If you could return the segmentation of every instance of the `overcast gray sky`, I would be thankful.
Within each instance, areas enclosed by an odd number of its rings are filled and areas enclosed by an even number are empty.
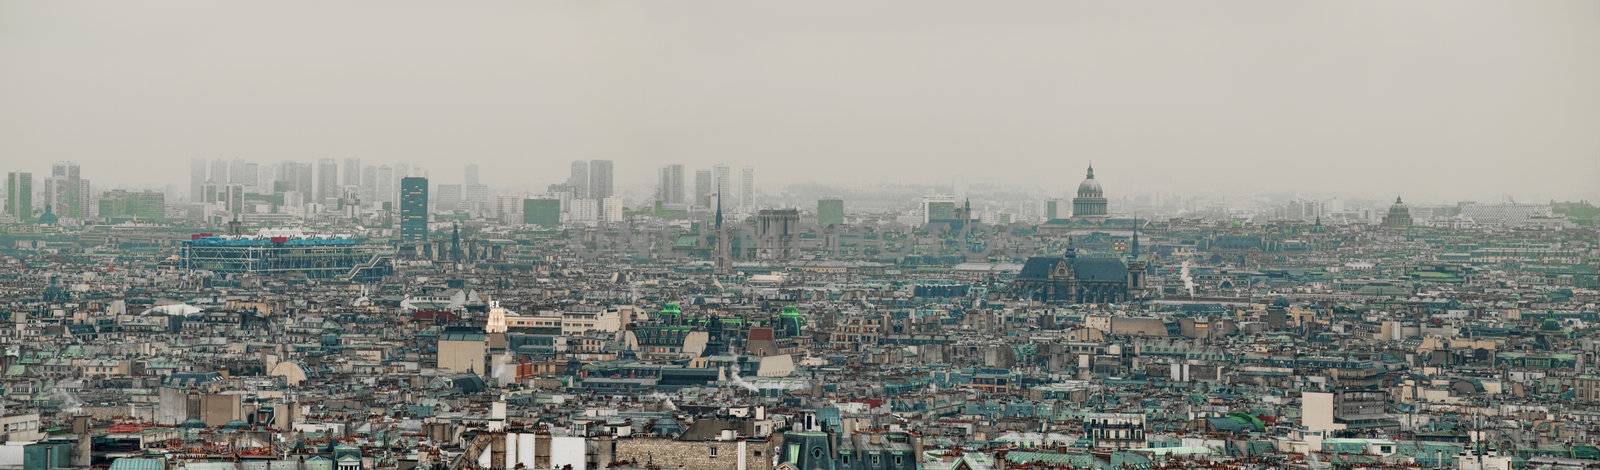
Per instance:
[[[1063,1],[629,1],[401,2],[0,1],[0,169],[46,171],[51,160],[74,159],[97,184],[182,183],[191,157],[240,157],[264,162],[346,156],[424,164],[435,176],[458,180],[461,162],[478,161],[488,184],[537,188],[563,178],[572,159],[605,158],[617,161],[619,183],[646,185],[660,164],[754,163],[764,186],[788,179],[842,184],[888,180],[946,183],[961,179],[1073,188],[1091,159],[1110,193],[1300,190],[1434,198],[1600,198],[1600,1]]]

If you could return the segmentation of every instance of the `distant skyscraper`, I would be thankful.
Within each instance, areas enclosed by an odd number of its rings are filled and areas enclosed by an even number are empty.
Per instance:
[[[225,185],[228,181],[229,174],[227,161],[220,159],[213,159],[210,164],[208,182],[214,183],[220,185]]]
[[[191,202],[196,202],[203,201],[204,197],[204,186],[207,180],[207,163],[205,159],[197,158],[191,159],[190,172],[190,190],[188,197]]]
[[[334,199],[340,197],[341,193],[339,189],[338,170],[338,165],[336,161],[330,158],[319,159],[316,170],[317,174],[316,177],[317,185],[315,198],[316,202],[323,203],[329,199]]]
[[[463,205],[463,194],[462,185],[456,184],[441,184],[436,187],[436,194],[434,194],[434,206],[440,213],[454,211],[462,209]]]
[[[400,241],[407,243],[418,243],[426,241],[428,230],[428,179],[420,177],[407,177],[401,180],[400,198]]]
[[[51,178],[54,182],[49,199],[57,216],[66,218],[79,219],[84,218],[84,200],[86,196],[80,176],[80,167],[76,162],[63,161],[53,164]]]
[[[33,221],[32,182],[32,175],[28,172],[13,172],[8,174],[6,187],[7,195],[5,209],[5,213],[13,216],[21,222],[27,223]]]
[[[389,165],[380,165],[377,169],[375,193],[376,197],[375,202],[380,204],[385,203],[391,203],[395,201],[396,194],[395,182],[397,181],[394,168]]]
[[[356,158],[348,158],[344,160],[343,177],[343,185],[348,186],[356,186],[360,184],[361,160]]]
[[[465,166],[464,177],[464,185],[476,185],[480,183],[479,179],[480,175],[479,165],[475,164],[468,164]]]
[[[315,198],[315,189],[312,164],[302,162],[283,162],[278,175],[278,180],[274,185],[274,192],[297,192],[304,198]]]
[[[568,185],[572,188],[574,198],[582,199],[589,198],[589,187],[590,181],[589,162],[580,160],[572,162],[568,181]]]
[[[844,201],[841,199],[823,199],[818,201],[818,224],[825,227],[832,225],[840,225],[844,223]]]
[[[754,168],[749,166],[744,166],[741,172],[739,192],[739,205],[743,208],[743,212],[752,212],[756,206],[755,195],[755,183]]]
[[[684,190],[685,190],[684,166],[680,164],[671,164],[661,168],[658,186],[658,199],[664,204],[682,206],[685,202]]]
[[[237,216],[243,213],[245,189],[243,185],[237,184],[230,184],[226,186],[225,203],[226,210],[231,214]]]
[[[236,169],[231,169],[231,173],[238,175],[235,177],[231,177],[231,183],[244,185],[246,191],[255,192],[260,192],[260,167],[257,163],[251,162],[244,162]]]
[[[363,165],[361,173],[360,196],[363,203],[369,205],[378,204],[377,195],[378,167],[371,165]]]
[[[694,204],[701,207],[710,207],[712,203],[712,195],[714,191],[714,184],[711,170],[697,170],[695,176],[695,195]]]
[[[489,196],[487,186],[482,184],[465,184],[461,186],[461,207],[466,210],[474,214],[481,214],[485,212],[489,204]]]
[[[614,169],[613,162],[609,160],[590,160],[589,179],[589,197],[595,199],[602,199],[610,197],[614,195]]]
[[[257,167],[253,164],[241,159],[236,158],[229,165],[228,178],[227,183],[244,185],[248,188],[252,188],[255,184],[254,179],[256,175]]]

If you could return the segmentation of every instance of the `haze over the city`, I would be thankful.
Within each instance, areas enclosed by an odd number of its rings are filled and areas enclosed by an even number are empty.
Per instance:
[[[816,181],[829,184],[995,182],[1067,191],[1092,161],[1114,192],[1308,191],[1415,199],[1542,200],[1600,196],[1600,1],[1374,1],[1306,3],[1266,0],[1217,2],[789,2],[515,2],[450,5],[415,2],[0,2],[0,158],[6,168],[44,170],[54,160],[77,160],[100,185],[183,185],[191,158],[243,158],[262,162],[340,158],[410,162],[447,181],[468,161],[480,164],[487,184],[538,189],[564,178],[572,159],[616,160],[618,184],[646,190],[662,163],[703,167],[721,161],[757,166],[766,185]]]

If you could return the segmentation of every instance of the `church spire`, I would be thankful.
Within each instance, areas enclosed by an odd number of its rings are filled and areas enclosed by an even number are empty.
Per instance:
[[[1136,216],[1133,221],[1131,246],[1130,247],[1130,251],[1131,259],[1136,260],[1139,258],[1140,254],[1139,233],[1138,234],[1139,225],[1139,221]]]
[[[715,228],[720,229],[723,223],[722,200],[722,194],[720,188],[716,195],[715,225]]]
[[[1091,162],[1088,166],[1086,174],[1086,179],[1094,179],[1094,172],[1093,167]]]

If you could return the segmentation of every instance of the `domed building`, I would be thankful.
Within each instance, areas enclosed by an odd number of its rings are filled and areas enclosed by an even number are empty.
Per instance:
[[[1103,220],[1107,217],[1107,202],[1100,184],[1095,178],[1092,164],[1087,169],[1086,178],[1078,185],[1077,195],[1073,200],[1073,211],[1072,215],[1073,219],[1098,221]]]
[[[1384,217],[1381,224],[1384,227],[1398,228],[1405,227],[1410,227],[1413,223],[1408,207],[1398,195],[1396,199],[1391,206],[1388,213]]]

